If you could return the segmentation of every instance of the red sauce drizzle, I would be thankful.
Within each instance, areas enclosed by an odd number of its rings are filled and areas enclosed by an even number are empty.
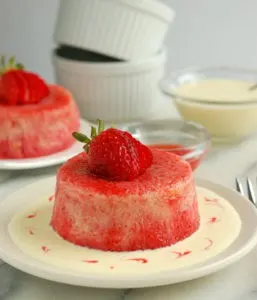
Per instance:
[[[208,222],[209,224],[213,224],[219,222],[219,219],[216,217],[213,217],[209,218]]]
[[[213,198],[215,199],[211,199],[206,197],[204,199],[206,203],[204,204],[209,205],[215,205],[223,209],[225,208],[220,204],[219,199]]]
[[[188,250],[187,251],[181,252],[180,252],[175,251],[171,252],[177,255],[177,259],[180,258],[181,258],[188,255],[192,253],[192,251]]]
[[[149,263],[147,262],[149,261],[145,258],[132,258],[127,260],[132,261],[134,261],[139,262],[143,264]]]
[[[206,251],[210,249],[213,245],[214,244],[213,240],[209,238],[205,238],[205,240],[209,241],[208,242],[207,246],[203,249],[206,250]]]
[[[41,247],[41,248],[43,252],[48,253],[50,250],[48,247],[44,246]]]
[[[116,267],[113,266],[108,267],[112,270]]]
[[[82,260],[82,262],[93,264],[100,262],[97,260]]]
[[[37,214],[36,212],[34,213],[33,213],[27,216],[26,218],[31,219],[31,218],[35,218]]]
[[[31,235],[34,235],[34,231],[32,229],[28,229],[28,233]]]
[[[50,202],[52,202],[54,199],[54,195],[53,195],[49,197],[48,200]]]

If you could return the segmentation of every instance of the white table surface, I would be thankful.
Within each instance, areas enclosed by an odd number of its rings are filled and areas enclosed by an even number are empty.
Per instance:
[[[226,269],[215,274],[196,280],[184,283],[162,287],[131,290],[110,290],[82,288],[59,284],[44,280],[39,279],[16,270],[8,265],[0,263],[0,300],[64,300],[68,299],[81,300],[148,300],[202,300],[250,300],[257,299],[257,248],[241,261]],[[234,189],[234,179],[236,175],[242,174],[247,167],[255,161],[257,161],[257,135],[239,144],[231,146],[225,146],[220,149],[214,148],[196,173],[197,176],[209,179],[223,184]],[[39,179],[43,176],[54,175],[58,166],[51,168],[17,172],[13,174],[12,178],[5,182],[0,184],[0,200],[4,199],[7,194],[29,183]],[[168,115],[172,114],[169,110]]]

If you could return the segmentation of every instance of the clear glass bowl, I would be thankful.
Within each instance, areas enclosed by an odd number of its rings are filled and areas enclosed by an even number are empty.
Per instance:
[[[177,109],[183,119],[192,121],[203,125],[211,133],[213,141],[224,142],[242,140],[257,131],[257,89],[250,91],[249,87],[257,83],[257,70],[247,70],[238,68],[226,67],[214,67],[212,68],[191,68],[173,73],[161,83],[161,88],[164,93],[174,101]],[[187,84],[195,84],[204,79],[214,79],[229,80],[233,82],[245,82],[246,86],[246,92],[240,93],[236,93],[232,86],[230,90],[215,89],[215,93],[210,90],[208,98],[200,98],[185,96],[177,88]],[[220,93],[218,102],[212,94],[217,94],[217,90]]]
[[[193,170],[197,168],[209,149],[211,144],[210,136],[207,130],[202,126],[192,122],[188,122],[177,119],[168,119],[166,120],[153,120],[142,123],[134,124],[123,129],[128,131],[137,139],[151,148],[155,148],[177,154],[190,163]]]

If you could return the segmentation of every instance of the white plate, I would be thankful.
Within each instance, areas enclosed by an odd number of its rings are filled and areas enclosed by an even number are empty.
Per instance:
[[[0,170],[19,170],[32,169],[52,166],[63,163],[64,162],[73,156],[77,154],[82,151],[82,147],[80,143],[75,143],[73,146],[65,150],[51,155],[28,159],[0,159]],[[89,133],[89,123],[81,119],[81,126],[80,130],[85,133]]]
[[[51,265],[37,259],[35,259],[21,251],[19,247],[14,243],[9,233],[8,227],[14,214],[31,205],[39,197],[49,196],[53,193],[55,184],[55,177],[49,177],[23,188],[6,199],[0,205],[0,256],[3,260],[16,268],[35,276],[54,281],[73,285],[103,288],[135,288],[156,286],[175,283],[189,280],[204,276],[217,271],[237,261],[248,253],[257,244],[257,210],[249,201],[234,191],[220,185],[204,180],[197,180],[197,185],[209,189],[216,193],[221,197],[226,199],[229,206],[233,206],[236,211],[235,214],[240,217],[242,224],[237,236],[232,244],[225,250],[201,263],[197,263],[192,265],[175,270],[167,268],[163,270],[153,268],[150,272],[141,272],[144,265],[136,262],[134,262],[128,273],[125,266],[121,273],[108,271],[104,273],[93,272],[92,264],[82,272],[61,267]],[[102,252],[102,255],[109,255],[108,252]],[[165,257],[164,265],[168,262]],[[124,267],[124,259],[122,265]],[[212,206],[211,210],[215,209]]]

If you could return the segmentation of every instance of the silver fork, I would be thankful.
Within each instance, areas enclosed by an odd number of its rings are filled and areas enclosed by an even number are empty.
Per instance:
[[[257,179],[255,176],[253,179],[248,176],[247,175],[246,179],[236,177],[236,188],[238,192],[242,195],[246,197],[255,205],[256,205],[257,199],[256,190],[254,187],[256,186],[257,188]],[[244,185],[244,181],[246,186],[246,192],[244,186]]]

